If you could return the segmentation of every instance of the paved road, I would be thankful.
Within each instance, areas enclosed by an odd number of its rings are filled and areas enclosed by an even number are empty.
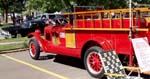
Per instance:
[[[24,51],[22,52],[10,53],[4,54],[0,54],[0,79],[93,79],[87,72],[84,67],[82,62],[78,59],[68,57],[58,56],[60,55],[46,54],[42,54],[40,60],[35,60],[31,59],[28,53],[28,51]]]
[[[0,54],[0,79],[93,79],[87,72],[84,67],[83,63],[78,59],[69,57],[65,57],[57,55],[51,54],[42,54],[42,57],[41,55],[40,60],[35,60],[31,59],[28,53],[28,51],[24,51],[22,52],[8,53],[4,54]],[[150,76],[146,76],[146,78],[144,79],[150,79]]]

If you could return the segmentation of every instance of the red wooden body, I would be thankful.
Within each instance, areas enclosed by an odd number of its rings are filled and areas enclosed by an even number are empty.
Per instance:
[[[111,50],[115,50],[118,55],[122,56],[120,61],[124,61],[126,65],[134,65],[138,63],[134,62],[135,58],[134,52],[131,41],[132,38],[147,37],[148,39],[148,43],[150,43],[150,24],[147,17],[143,17],[143,15],[137,12],[143,11],[145,10],[146,11],[150,9],[144,8],[140,9],[137,9],[133,10],[133,14],[131,19],[132,25],[133,26],[129,26],[130,24],[130,18],[126,17],[126,13],[129,14],[128,9],[109,10],[95,11],[85,12],[81,12],[67,13],[63,15],[68,16],[64,19],[66,20],[67,18],[68,22],[69,23],[64,23],[64,20],[58,24],[45,27],[44,32],[44,37],[42,37],[40,32],[41,31],[37,30],[33,33],[29,34],[29,37],[35,37],[35,39],[31,39],[29,43],[29,50],[30,56],[34,59],[38,59],[41,51],[51,53],[75,57],[83,59],[85,67],[91,76],[95,77],[96,78],[102,78],[104,74],[103,67],[101,62],[100,55],[102,51]],[[115,16],[114,18],[112,14],[114,12]],[[141,11],[136,11],[139,10]],[[119,18],[118,16],[119,13]]]
[[[129,38],[129,19],[122,19],[122,29],[126,29],[124,30],[113,30],[113,28],[118,29],[120,29],[120,19],[112,19],[111,21],[112,25],[110,30],[109,31],[110,25],[110,20],[108,19],[104,19],[101,21],[99,19],[92,20],[82,20],[78,19],[80,20],[75,20],[76,26],[76,28],[72,28],[71,30],[71,27],[75,27],[74,26],[70,24],[51,26],[46,27],[44,31],[44,38],[40,37],[40,34],[36,32],[31,34],[38,40],[38,42],[42,50],[42,51],[47,52],[53,53],[70,56],[81,58],[82,58],[86,50],[87,49],[91,46],[97,45],[101,47],[104,50],[115,50],[118,54],[122,54],[129,55],[130,57],[130,64],[132,64],[132,61],[131,61],[133,53],[133,50],[131,42]],[[75,47],[66,47],[66,33],[70,33],[70,32],[75,34]],[[149,31],[137,31],[134,33],[133,31],[133,38],[138,37],[148,37],[149,40]],[[140,20],[138,23],[138,28],[148,28],[148,26],[146,26],[146,22],[144,19],[140,19]],[[53,35],[55,36],[57,35],[59,43],[57,44],[55,44],[52,42],[53,38],[52,40]],[[101,23],[102,21],[103,29],[104,30],[100,29],[100,27]],[[136,19],[135,18],[133,22],[135,26],[135,23]],[[91,27],[91,31],[90,29]],[[142,20],[144,21],[141,21]],[[92,29],[93,28],[95,29]]]

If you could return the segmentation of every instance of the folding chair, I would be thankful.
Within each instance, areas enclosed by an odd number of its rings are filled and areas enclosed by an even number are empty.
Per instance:
[[[119,58],[115,52],[116,51],[110,50],[112,51],[105,51],[100,53],[100,58],[101,58],[105,73],[105,74],[107,77],[107,79],[145,79],[141,77],[140,78],[140,74],[139,72],[138,76],[131,76],[127,75],[123,66],[120,60],[119,59]],[[133,67],[132,67],[133,69],[135,68]],[[129,68],[131,67],[126,67]],[[135,69],[137,69],[136,67]]]

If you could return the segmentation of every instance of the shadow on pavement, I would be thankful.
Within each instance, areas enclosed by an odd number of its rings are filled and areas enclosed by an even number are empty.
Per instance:
[[[54,59],[54,62],[59,63],[66,65],[67,65],[78,68],[83,69],[85,69],[83,61],[81,59],[67,56],[58,55],[54,55],[48,54],[49,55],[44,55],[39,57],[39,60],[45,60]]]
[[[81,69],[85,69],[84,64],[82,60],[77,58],[65,56],[60,55],[56,55],[54,61],[55,62],[67,65],[74,67],[80,68]]]
[[[39,60],[47,60],[55,58],[56,55],[47,55],[45,56],[41,56],[40,55]]]
[[[54,57],[54,62],[66,65],[78,68],[83,69],[85,69],[83,61],[81,59],[67,56],[57,55],[48,55],[44,56],[40,56],[40,59],[38,60],[46,60],[53,59]],[[150,75],[141,74],[141,78],[142,77],[145,79],[150,79]],[[134,76],[138,76],[138,74],[133,72],[131,75]],[[101,78],[104,79],[106,79],[106,77]],[[127,73],[129,73],[128,70]]]

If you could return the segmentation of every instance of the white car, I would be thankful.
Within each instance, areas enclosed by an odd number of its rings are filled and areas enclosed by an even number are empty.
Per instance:
[[[1,29],[0,30],[0,39],[4,39],[11,38],[11,34],[8,32]]]

